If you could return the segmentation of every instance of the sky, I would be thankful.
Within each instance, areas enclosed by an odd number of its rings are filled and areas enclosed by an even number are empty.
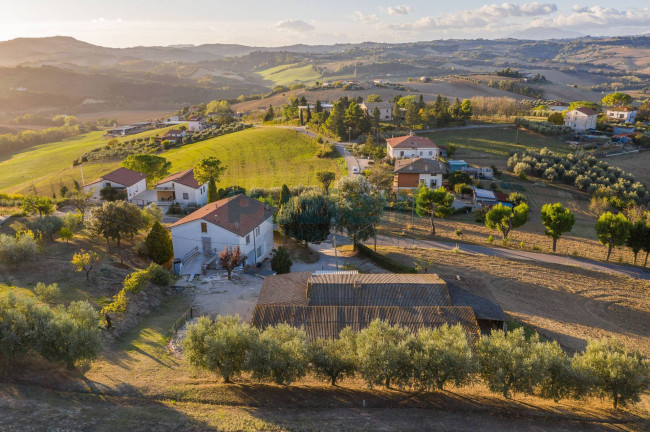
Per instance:
[[[279,46],[300,43],[311,45],[370,41],[383,42],[403,42],[457,38],[499,38],[531,27],[556,28],[593,36],[644,34],[650,32],[650,3],[646,0],[604,0],[571,4],[567,2],[522,2],[488,3],[471,0],[444,1],[436,0],[401,0],[394,2],[363,0],[260,1],[178,0],[25,0],[7,5],[8,0],[0,0],[0,41],[21,37],[69,36],[98,45],[114,47],[185,44],[232,43],[259,46]]]

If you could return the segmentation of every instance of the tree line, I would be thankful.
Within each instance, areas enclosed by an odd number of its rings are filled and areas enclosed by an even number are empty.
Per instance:
[[[522,327],[509,332],[496,331],[475,341],[469,338],[460,325],[423,328],[414,333],[403,327],[376,319],[357,334],[346,326],[335,339],[309,339],[305,331],[285,324],[272,325],[260,330],[240,321],[239,316],[220,316],[213,320],[205,316],[189,325],[183,343],[185,356],[191,365],[215,373],[227,383],[247,372],[252,379],[286,385],[296,382],[309,374],[335,385],[347,378],[360,377],[369,387],[380,386],[421,391],[440,391],[451,385],[458,387],[481,381],[493,392],[509,398],[517,394],[526,394],[554,400],[595,396],[610,400],[615,408],[638,402],[650,381],[650,361],[637,351],[631,351],[615,340],[589,341],[584,351],[571,356],[567,355],[556,342],[541,341],[537,334],[527,337]]]

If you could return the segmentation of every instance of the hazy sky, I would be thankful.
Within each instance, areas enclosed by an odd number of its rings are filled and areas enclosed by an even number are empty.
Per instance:
[[[641,34],[650,32],[650,5],[648,0],[605,0],[572,4],[563,2],[525,2],[487,3],[471,0],[450,1],[412,0],[403,2],[322,0],[283,1],[155,0],[25,0],[9,4],[8,0],[0,1],[0,39],[65,35],[96,44],[118,47],[144,45],[223,43],[237,43],[261,46],[273,46],[298,43],[312,44],[367,41],[396,42],[451,38],[495,38],[529,27],[555,27],[591,35]]]

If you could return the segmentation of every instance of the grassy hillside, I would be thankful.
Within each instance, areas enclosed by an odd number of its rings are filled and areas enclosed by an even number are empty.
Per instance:
[[[308,82],[316,80],[322,76],[310,65],[299,66],[297,62],[295,64],[284,65],[271,68],[260,71],[259,75],[266,80],[272,81],[277,85],[285,85],[297,82]]]
[[[342,174],[335,159],[319,159],[314,156],[318,145],[309,138],[294,131],[275,128],[254,128],[204,141],[168,151],[162,154],[172,163],[172,170],[177,171],[192,167],[203,157],[212,155],[217,157],[228,167],[219,186],[239,185],[248,188],[256,186],[263,187],[316,183],[315,172],[326,169]],[[86,151],[104,143],[101,132],[94,132],[56,143],[36,147],[30,151],[15,155],[10,159],[0,162],[0,190],[11,192],[26,192],[33,182],[40,194],[51,195],[53,189],[58,192],[60,184],[72,185],[72,178],[81,182],[81,168],[71,166],[73,159]],[[86,183],[118,167],[119,161],[84,164],[83,169]],[[161,133],[165,130],[158,130],[154,133]]]

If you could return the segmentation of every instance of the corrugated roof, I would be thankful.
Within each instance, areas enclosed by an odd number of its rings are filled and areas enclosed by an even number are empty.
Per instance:
[[[395,166],[394,173],[410,173],[433,174],[446,174],[447,170],[445,166],[440,161],[432,159],[422,158],[415,158],[411,159],[397,159]]]
[[[403,307],[385,306],[381,307],[371,306],[279,306],[257,305],[253,313],[252,325],[262,330],[270,325],[284,323],[299,328],[303,328],[311,339],[322,338],[332,339],[337,337],[342,329],[348,326],[355,332],[365,329],[374,319],[380,319],[392,325],[401,325],[414,332],[422,328],[430,328],[437,327],[447,324],[452,325],[459,324],[463,327],[467,334],[475,340],[480,336],[480,331],[472,308],[467,306],[447,306]]]
[[[448,288],[453,306],[471,306],[477,319],[500,321],[506,321],[506,316],[502,308],[496,301],[491,293],[479,284],[472,284],[470,288],[462,288],[450,281]]]
[[[246,235],[263,222],[274,214],[277,210],[275,207],[268,205],[242,194],[237,195],[208,204],[171,225],[172,228],[189,222],[201,219],[241,236]]]
[[[116,170],[102,176],[101,175],[101,179],[106,180],[112,182],[118,183],[125,186],[131,186],[137,183],[143,179],[146,179],[147,175],[122,167],[121,167]]]
[[[285,274],[269,276],[265,277],[257,302],[258,305],[308,305],[308,299],[306,295],[308,282],[312,274],[309,272],[298,272]]]
[[[428,138],[415,135],[406,135],[406,136],[391,138],[386,139],[387,143],[393,148],[437,148],[436,144],[435,144]]]
[[[196,189],[198,189],[200,186],[194,176],[193,169],[189,169],[173,174],[172,174],[158,182],[155,186],[158,186],[171,181]]]

